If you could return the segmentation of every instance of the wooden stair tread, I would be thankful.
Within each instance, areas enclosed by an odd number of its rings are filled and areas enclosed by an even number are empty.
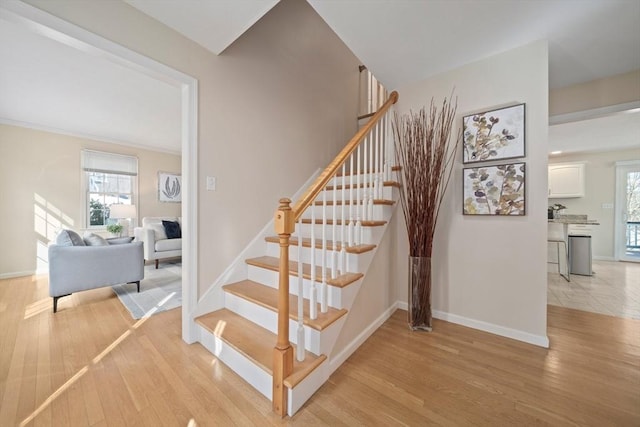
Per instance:
[[[277,339],[276,335],[227,309],[221,309],[199,317],[194,320],[203,327],[254,362],[258,366],[272,376],[273,352]],[[326,359],[325,355],[317,356],[307,351],[304,361],[298,362],[295,357],[295,346],[291,344],[294,349],[294,362],[293,373],[285,381],[285,385],[289,388],[293,388]]]
[[[374,199],[373,202],[374,205],[392,205],[395,203],[393,200],[381,199]],[[323,205],[323,201],[317,201],[313,204],[316,206],[321,206]],[[336,205],[339,206],[343,205],[343,201],[341,200],[340,200],[335,202]],[[326,204],[328,206],[332,206],[334,205],[334,201],[327,201]],[[344,201],[344,205],[352,205],[351,201]],[[356,201],[356,205],[360,203],[360,201]]]
[[[384,181],[382,186],[390,187],[395,187],[399,188],[400,187],[400,183],[395,181]],[[335,186],[331,185],[328,185],[325,189],[329,191],[333,190]],[[344,188],[346,190],[351,188],[351,184],[345,184]],[[342,184],[336,186],[336,190],[340,190],[343,188]],[[362,188],[366,184],[362,183],[361,183],[359,187]],[[356,184],[355,185],[354,183],[353,188],[358,188]]]
[[[387,221],[381,220],[363,220],[360,224],[364,227],[373,227],[386,225]],[[312,224],[311,219],[303,218],[302,221],[303,224]],[[316,217],[315,224],[320,226],[322,223],[322,219],[317,219]],[[326,222],[327,225],[333,225],[333,219],[327,219]],[[336,220],[336,225],[342,225],[342,220]],[[345,222],[349,222],[346,219]]]
[[[249,280],[244,280],[239,282],[223,286],[223,290],[230,293],[260,305],[277,313],[278,309],[278,290],[274,288]],[[323,313],[318,310],[318,315],[316,319],[310,319],[309,310],[310,305],[308,300],[304,298],[303,307],[304,324],[316,330],[321,331],[329,326],[334,322],[347,313],[347,309],[337,309],[329,307],[327,312]],[[297,320],[298,306],[298,296],[289,294],[289,304],[290,310],[289,317],[293,320]]]
[[[362,244],[356,246],[346,247],[345,251],[349,253],[359,254],[367,252],[375,249],[376,245],[368,244]],[[279,236],[269,236],[264,239],[270,243],[279,243]],[[303,238],[302,243],[303,247],[311,248],[311,238]],[[298,246],[298,239],[295,237],[290,237],[290,246]],[[334,246],[333,241],[327,240],[327,250],[334,250]],[[322,249],[322,242],[320,239],[316,239],[316,243],[315,245],[316,249]],[[335,250],[340,251],[342,247],[341,243],[338,243]]]
[[[363,273],[346,273],[339,276],[335,279],[330,279],[330,269],[327,269],[327,284],[333,286],[342,288],[354,282],[363,277]],[[278,272],[279,270],[279,258],[266,256],[248,259],[245,262],[250,265]],[[289,269],[290,275],[298,276],[298,263],[295,261],[289,261]],[[303,278],[311,280],[311,265],[309,264],[303,263]],[[316,282],[322,282],[322,270],[321,266],[316,266]]]

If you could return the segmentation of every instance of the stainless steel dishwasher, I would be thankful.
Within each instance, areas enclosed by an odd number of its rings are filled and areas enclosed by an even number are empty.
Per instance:
[[[569,254],[570,274],[583,275],[589,276],[593,275],[592,266],[592,260],[591,235],[571,235],[568,237],[569,241]]]

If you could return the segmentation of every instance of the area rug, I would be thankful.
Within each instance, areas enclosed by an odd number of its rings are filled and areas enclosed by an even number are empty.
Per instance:
[[[162,262],[157,270],[153,265],[145,266],[145,276],[140,285],[140,291],[138,294],[136,284],[128,284],[116,285],[112,287],[119,299],[131,314],[134,319],[139,319],[153,315],[158,313],[180,307],[182,304],[182,274],[181,263]]]

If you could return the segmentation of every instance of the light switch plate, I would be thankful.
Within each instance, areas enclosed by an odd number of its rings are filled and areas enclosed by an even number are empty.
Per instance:
[[[209,191],[215,191],[216,189],[216,179],[215,177],[207,176],[206,181],[206,189]]]
[[[613,203],[603,203],[602,205],[602,209],[613,209],[614,207]]]

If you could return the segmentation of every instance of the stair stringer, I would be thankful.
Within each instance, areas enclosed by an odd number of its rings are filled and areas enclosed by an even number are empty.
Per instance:
[[[194,310],[190,314],[189,321],[195,323],[195,318],[210,312],[218,310],[224,307],[224,292],[221,287],[226,284],[236,282],[247,278],[247,266],[245,262],[246,259],[256,257],[264,254],[264,246],[265,238],[273,234],[274,226],[274,221],[272,218],[262,229],[252,241],[246,246],[223,272],[211,285],[199,299]],[[298,190],[291,199],[296,200],[302,196],[307,189],[321,173],[322,169],[317,169],[311,176]],[[274,204],[274,211],[276,207]]]

